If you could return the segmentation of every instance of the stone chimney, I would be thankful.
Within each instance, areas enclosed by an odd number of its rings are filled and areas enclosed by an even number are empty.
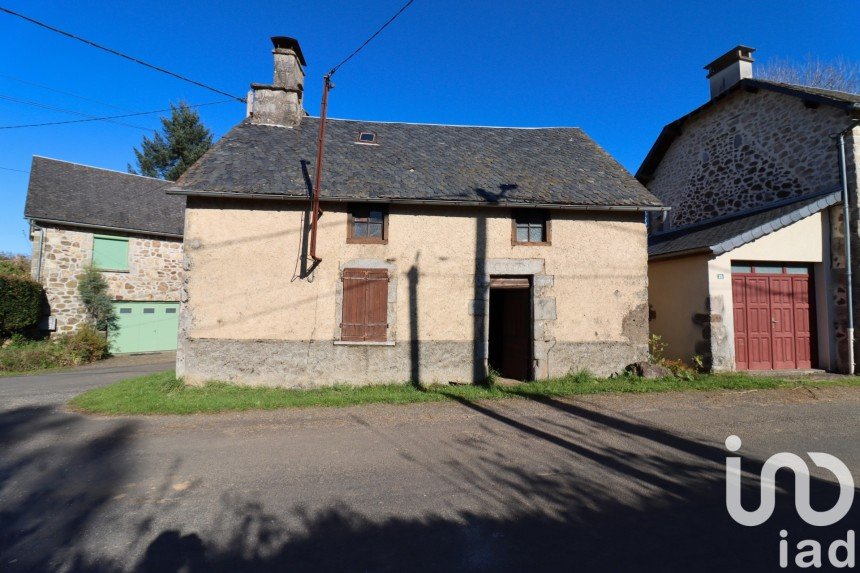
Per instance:
[[[248,94],[247,113],[251,123],[289,127],[298,125],[304,115],[303,102],[304,67],[306,63],[298,41],[291,37],[277,36],[271,38],[274,48],[274,78],[272,84],[251,84],[251,89]]]
[[[724,92],[743,79],[753,77],[752,68],[753,59],[752,54],[756,49],[741,45],[740,44],[704,67],[708,72],[708,77],[710,81],[710,95],[712,99]]]

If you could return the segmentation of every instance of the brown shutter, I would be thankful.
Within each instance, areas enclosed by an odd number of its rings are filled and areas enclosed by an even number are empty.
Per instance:
[[[365,340],[366,290],[366,283],[363,271],[359,269],[345,269],[343,273],[343,305],[341,331],[341,341],[361,341]]]
[[[343,310],[341,328],[341,341],[385,341],[387,337],[387,318],[388,274],[385,269],[345,269],[343,273]]]
[[[365,340],[372,341],[385,341],[387,337],[387,310],[388,288],[388,272],[383,269],[367,270],[367,299],[366,332]]]

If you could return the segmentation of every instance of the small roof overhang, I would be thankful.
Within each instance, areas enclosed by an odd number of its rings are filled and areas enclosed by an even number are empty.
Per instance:
[[[788,226],[840,202],[841,195],[840,191],[830,191],[814,196],[802,197],[780,205],[745,213],[652,235],[649,238],[649,260],[659,260],[695,254],[721,255]]]

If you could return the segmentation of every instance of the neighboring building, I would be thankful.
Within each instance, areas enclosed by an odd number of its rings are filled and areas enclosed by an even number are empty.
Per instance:
[[[192,383],[213,379],[264,385],[309,386],[342,383],[362,384],[412,380],[427,382],[484,380],[490,365],[505,376],[522,379],[546,378],[586,368],[605,376],[647,356],[647,258],[643,211],[660,211],[660,203],[602,149],[576,128],[515,129],[332,120],[327,125],[317,266],[309,258],[311,187],[320,119],[306,117],[301,107],[304,59],[295,39],[275,38],[275,85],[252,85],[248,117],[217,142],[169,191],[187,196],[185,247],[187,262],[176,372]]]
[[[711,101],[665,127],[638,171],[637,178],[672,210],[651,220],[649,274],[653,333],[663,336],[670,357],[692,360],[695,355],[703,356],[715,370],[814,369],[847,370],[845,266],[840,167],[834,134],[845,131],[853,245],[856,240],[858,182],[860,95],[752,79],[752,49],[740,45],[707,66],[711,85]],[[851,268],[859,268],[856,257]]]
[[[90,263],[100,270],[108,283],[118,316],[118,330],[111,334],[112,350],[117,353],[170,350],[176,348],[178,320],[178,304],[182,272],[182,238],[184,198],[165,194],[166,181],[34,156],[32,165],[24,216],[30,220],[33,251],[32,275],[45,286],[51,316],[44,321],[44,326],[59,333],[70,333],[86,321],[86,316],[77,289],[78,276]]]

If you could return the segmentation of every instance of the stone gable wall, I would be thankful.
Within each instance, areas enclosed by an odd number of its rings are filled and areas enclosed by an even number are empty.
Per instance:
[[[799,98],[762,90],[757,93],[740,91],[688,121],[665,155],[647,188],[671,208],[669,227],[674,228],[792,198],[838,188],[840,182],[836,146],[830,135],[848,126],[848,118],[843,111],[827,106],[807,108]]]
[[[78,277],[85,267],[91,263],[94,234],[89,231],[67,227],[46,227],[41,255],[42,260],[40,282],[44,285],[52,316],[57,320],[57,333],[71,333],[85,321],[85,312],[77,292]],[[113,233],[117,235],[129,236],[129,270],[125,272],[102,272],[108,283],[110,296],[115,300],[140,301],[178,301],[182,277],[182,245],[181,240]],[[33,261],[32,272],[35,277],[38,271],[41,233],[34,229],[31,239],[33,246]]]

